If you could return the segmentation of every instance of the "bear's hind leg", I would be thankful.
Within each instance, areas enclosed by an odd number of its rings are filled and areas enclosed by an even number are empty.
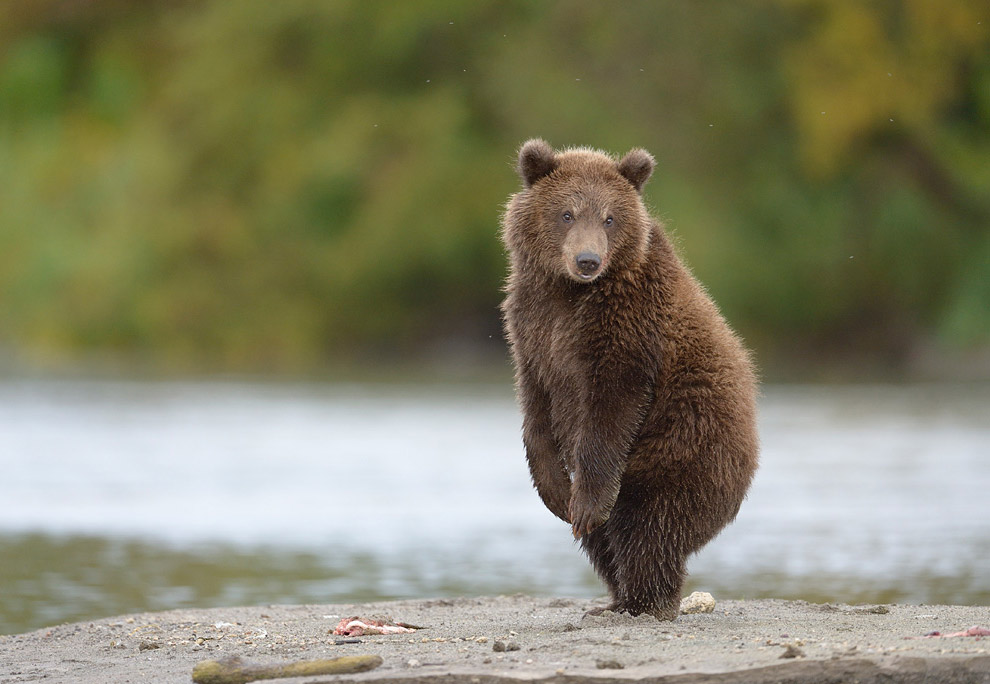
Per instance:
[[[633,615],[649,614],[661,620],[675,620],[679,613],[681,593],[686,574],[684,561],[674,556],[666,557],[662,552],[655,557],[652,552],[636,557],[630,557],[626,554],[618,560],[619,569],[617,581],[618,587],[614,610],[618,612],[627,612]]]
[[[643,498],[631,497],[633,501],[640,501],[639,506],[624,506],[625,501],[621,498],[609,521],[609,545],[615,570],[614,610],[628,612],[634,615],[649,614],[661,620],[674,620],[679,614],[681,593],[686,575],[686,552],[678,546],[676,528],[662,525],[663,513],[643,504]]]
[[[596,572],[605,584],[614,604],[617,599],[617,592],[616,569],[613,554],[610,548],[609,540],[606,534],[607,523],[589,534],[582,537],[581,542],[582,547],[592,564]],[[602,610],[593,610],[588,613],[593,614]],[[611,610],[611,606],[605,609]]]

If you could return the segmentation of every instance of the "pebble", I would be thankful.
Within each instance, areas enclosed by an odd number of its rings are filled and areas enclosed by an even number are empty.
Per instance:
[[[712,595],[706,592],[693,592],[682,600],[680,606],[680,614],[695,614],[710,613],[714,611],[715,605],[715,601]]]
[[[497,652],[516,651],[520,650],[519,644],[515,642],[507,642],[499,640],[494,642],[493,647],[493,651]]]
[[[788,659],[800,657],[805,657],[805,653],[803,650],[792,644],[788,644],[785,649],[784,653],[779,656],[779,659]]]

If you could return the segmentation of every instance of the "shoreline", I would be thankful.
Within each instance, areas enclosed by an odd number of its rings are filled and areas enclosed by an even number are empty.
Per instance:
[[[359,655],[380,655],[382,666],[361,674],[310,676],[278,680],[300,684],[333,681],[392,682],[476,681],[480,683],[528,681],[553,682],[785,682],[859,681],[990,682],[990,636],[924,638],[934,630],[946,635],[976,626],[990,629],[990,607],[890,605],[855,606],[775,600],[717,601],[713,612],[680,616],[674,623],[611,613],[584,616],[599,601],[518,596],[395,601],[374,603],[187,609],[119,616],[0,637],[0,684],[49,680],[94,684],[110,681],[190,682],[195,664],[237,655],[252,663],[268,664]],[[341,617],[383,618],[423,627],[412,633],[342,637],[331,634]]]

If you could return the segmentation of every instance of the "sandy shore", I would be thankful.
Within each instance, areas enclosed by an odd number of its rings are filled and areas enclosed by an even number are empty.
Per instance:
[[[360,674],[283,679],[300,684],[322,681],[399,682],[607,682],[611,681],[688,682],[990,682],[990,637],[913,638],[935,631],[947,634],[977,625],[990,628],[990,607],[892,605],[888,606],[852,606],[771,600],[718,602],[713,613],[682,616],[673,623],[606,613],[598,617],[583,617],[594,601],[513,596],[493,598],[407,601],[358,605],[316,605],[225,608],[144,613],[54,627],[20,635],[0,636],[0,683],[45,681],[90,684],[134,682],[190,682],[195,663],[237,655],[258,664],[374,653],[384,659],[380,668]],[[381,617],[424,627],[414,633],[344,639],[329,633],[346,616]]]

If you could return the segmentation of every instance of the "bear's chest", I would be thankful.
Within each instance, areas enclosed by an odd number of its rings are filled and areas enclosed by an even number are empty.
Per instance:
[[[588,380],[594,372],[593,345],[589,339],[595,332],[588,316],[583,313],[581,303],[561,298],[547,298],[531,309],[525,319],[525,332],[520,338],[517,351],[523,364],[532,372],[548,398],[553,434],[562,445],[569,445],[580,431],[580,426],[586,422]]]
[[[587,370],[587,322],[582,320],[579,303],[564,297],[547,297],[532,300],[524,315],[519,318],[520,328],[517,343],[518,349],[529,367],[535,370],[541,383],[546,389],[566,392]]]

